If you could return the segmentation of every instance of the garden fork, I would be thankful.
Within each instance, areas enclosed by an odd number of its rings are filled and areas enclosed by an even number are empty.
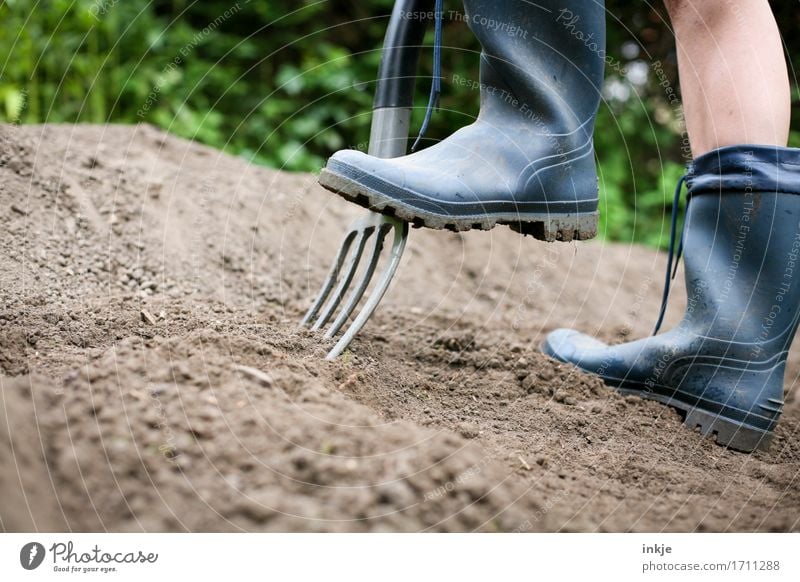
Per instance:
[[[383,271],[359,313],[326,357],[331,360],[339,356],[347,347],[375,310],[387,290],[402,257],[409,231],[409,224],[399,219],[370,212],[350,225],[330,270],[315,301],[300,324],[319,331],[334,317],[324,335],[326,339],[333,338],[353,314],[374,276],[387,236],[393,231],[391,251]],[[420,50],[425,31],[425,23],[421,15],[429,14],[434,6],[434,0],[398,0],[394,6],[384,41],[373,109],[368,154],[380,157],[398,157],[406,154],[414,89]],[[364,250],[368,247],[366,263],[358,280],[347,296],[360,265]],[[335,314],[346,295],[344,306]]]

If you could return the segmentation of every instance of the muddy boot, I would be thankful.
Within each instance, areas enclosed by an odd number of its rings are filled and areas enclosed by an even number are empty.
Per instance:
[[[797,329],[800,293],[800,149],[759,146],[733,146],[713,151],[693,161],[686,179],[690,199],[682,240],[685,251],[685,278],[688,297],[687,311],[679,325],[667,333],[612,347],[576,331],[563,329],[550,333],[542,349],[546,354],[602,377],[605,382],[622,390],[672,406],[685,413],[685,424],[731,448],[747,452],[768,447],[783,406],[783,384],[786,356]],[[663,304],[656,333],[665,312]]]
[[[482,45],[480,76],[481,105],[478,120],[430,148],[395,159],[379,159],[354,150],[340,151],[330,158],[320,177],[321,185],[363,206],[410,221],[417,226],[460,231],[475,228],[487,230],[501,223],[544,240],[588,239],[596,234],[598,190],[592,137],[603,77],[605,31],[604,4],[595,0],[541,0],[533,4],[519,0],[464,1],[468,23]],[[477,87],[475,80],[455,78],[453,82]]]

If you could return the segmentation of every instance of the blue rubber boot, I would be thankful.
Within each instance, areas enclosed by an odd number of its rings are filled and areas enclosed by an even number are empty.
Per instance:
[[[467,22],[483,47],[480,63],[480,113],[476,121],[433,146],[413,154],[386,160],[352,150],[339,151],[331,157],[320,175],[320,184],[352,201],[376,211],[402,218],[417,226],[460,231],[474,228],[488,230],[501,223],[542,240],[588,239],[596,234],[598,194],[593,144],[594,121],[599,103],[604,68],[605,14],[603,2],[595,0],[465,0]],[[453,83],[478,86],[475,79],[453,79]]]
[[[767,448],[782,410],[785,361],[799,322],[800,290],[800,150],[769,146],[732,146],[713,151],[695,160],[686,177],[689,201],[682,242],[685,253],[685,278],[688,297],[687,311],[679,325],[666,333],[612,347],[577,331],[561,329],[549,334],[542,348],[547,355],[597,375],[620,391],[653,399],[683,411],[686,425],[714,438],[720,444],[745,452]],[[658,330],[667,299],[669,272],[665,294]]]

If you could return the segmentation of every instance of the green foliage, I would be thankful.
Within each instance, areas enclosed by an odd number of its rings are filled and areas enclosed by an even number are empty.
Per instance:
[[[382,38],[393,2],[386,0],[358,3],[341,0],[270,1],[194,0],[44,0],[35,6],[28,0],[5,0],[0,6],[0,119],[13,122],[152,123],[181,136],[210,144],[258,163],[290,170],[317,171],[331,152],[341,148],[365,148],[369,130],[370,109]],[[629,99],[609,99],[601,106],[596,135],[602,202],[602,237],[664,247],[674,184],[683,171],[680,111],[668,103],[663,89],[652,78],[644,85],[633,86],[617,71],[609,70],[609,78],[630,87]],[[442,138],[473,119],[478,109],[478,91],[452,83],[453,75],[476,78],[479,47],[464,22],[456,18],[445,22],[444,91],[440,113],[434,117],[426,143]],[[669,83],[677,86],[673,43],[663,18],[646,4],[608,0],[607,7],[618,19],[609,17],[608,52],[625,67],[644,58],[622,48],[634,46],[651,61],[662,60]],[[412,128],[419,128],[427,101],[431,71],[431,50],[423,52]],[[774,4],[780,22],[796,29],[798,22],[792,6]],[[797,36],[784,29],[789,54],[799,55]],[[792,143],[800,143],[800,127],[792,132]]]

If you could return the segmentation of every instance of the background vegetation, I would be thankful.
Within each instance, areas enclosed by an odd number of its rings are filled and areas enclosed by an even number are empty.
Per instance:
[[[58,122],[150,122],[178,135],[210,144],[259,163],[290,170],[316,171],[332,151],[345,147],[363,147],[368,137],[369,115],[379,50],[392,1],[282,0],[4,0],[0,6],[0,120],[25,123]],[[608,0],[608,53],[628,71],[608,70],[606,96],[600,110],[596,138],[601,171],[602,235],[611,239],[657,245],[665,244],[664,218],[670,211],[672,188],[683,167],[681,111],[667,99],[662,83],[677,87],[673,39],[660,3]],[[464,22],[451,18],[446,20],[442,110],[434,119],[428,137],[441,139],[468,121],[479,109],[476,91],[451,83],[453,75],[475,78],[478,46]],[[793,65],[800,65],[800,15],[797,2],[783,0],[772,3]],[[428,96],[431,50],[424,52],[421,75],[414,129],[418,128]],[[800,146],[800,120],[796,114],[792,143]],[[448,2],[447,10],[461,10],[460,2]],[[661,63],[664,75],[656,74],[655,62]]]

